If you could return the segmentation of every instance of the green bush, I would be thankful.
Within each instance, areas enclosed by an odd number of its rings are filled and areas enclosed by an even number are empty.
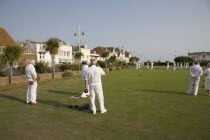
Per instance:
[[[5,71],[0,71],[0,77],[6,77],[7,76]]]
[[[40,81],[40,76],[37,72],[37,81]]]
[[[114,69],[110,68],[109,67],[109,71],[112,71]]]
[[[98,65],[102,68],[106,68],[106,62],[104,61],[97,61],[97,65]]]
[[[62,74],[62,77],[72,77],[73,75],[73,73],[71,72],[66,72]]]
[[[120,70],[120,68],[116,67],[116,70]]]
[[[42,62],[38,62],[35,66],[37,74],[38,73],[47,73],[48,71],[48,67],[47,63]]]
[[[64,64],[60,66],[61,70],[63,71],[67,70],[71,70],[71,64]]]
[[[71,64],[71,69],[70,70],[74,71],[79,70],[79,65],[77,64]],[[81,71],[81,66],[80,69]]]

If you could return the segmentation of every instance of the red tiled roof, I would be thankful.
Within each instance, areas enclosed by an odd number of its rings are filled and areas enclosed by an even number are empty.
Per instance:
[[[17,45],[13,39],[7,32],[4,28],[0,27],[0,46],[13,45]]]

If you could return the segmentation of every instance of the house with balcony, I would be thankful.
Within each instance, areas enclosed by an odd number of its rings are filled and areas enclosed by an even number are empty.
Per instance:
[[[31,48],[35,53],[37,57],[37,62],[43,62],[48,64],[48,66],[51,66],[52,64],[52,59],[50,53],[45,50],[44,46],[46,45],[45,42],[40,42],[28,40],[26,40],[26,42],[24,46],[24,48]],[[72,63],[72,46],[70,44],[63,41],[59,39],[55,38],[55,39],[59,41],[59,45],[60,45],[58,52],[58,53],[55,57],[55,64],[61,64],[68,63]]]

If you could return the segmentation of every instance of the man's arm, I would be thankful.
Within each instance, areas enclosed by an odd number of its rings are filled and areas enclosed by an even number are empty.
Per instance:
[[[199,74],[200,77],[202,75],[203,73],[202,67]]]
[[[195,76],[192,72],[193,67],[191,67],[190,70],[190,75],[195,78]]]
[[[37,82],[36,77],[33,73],[32,75],[32,78],[34,82]]]
[[[105,75],[105,73],[102,68],[100,68],[101,74],[101,75]]]

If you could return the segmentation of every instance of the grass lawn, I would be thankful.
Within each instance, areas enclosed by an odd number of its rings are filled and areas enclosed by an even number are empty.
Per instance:
[[[156,140],[161,139],[192,140],[210,140],[210,97],[206,96],[207,94],[202,87],[205,83],[201,80],[198,96],[188,95],[184,94],[187,90],[189,78],[189,74],[188,70],[166,70],[162,69],[144,70],[127,69],[125,70],[109,72],[103,79],[103,85],[105,100],[105,105],[109,112],[102,114],[98,113],[95,115],[91,114],[89,110],[83,111],[79,111],[67,108],[69,104],[78,105],[89,102],[89,98],[72,99],[70,97],[81,93],[83,89],[83,81],[79,78],[53,80],[48,82],[41,82],[38,86],[38,101],[42,104],[33,106],[25,104],[26,88],[26,84],[17,88],[2,90],[0,88],[0,139],[5,140],[13,139],[18,140],[34,139],[39,140],[69,139],[82,140],[133,140],[152,139]]]

